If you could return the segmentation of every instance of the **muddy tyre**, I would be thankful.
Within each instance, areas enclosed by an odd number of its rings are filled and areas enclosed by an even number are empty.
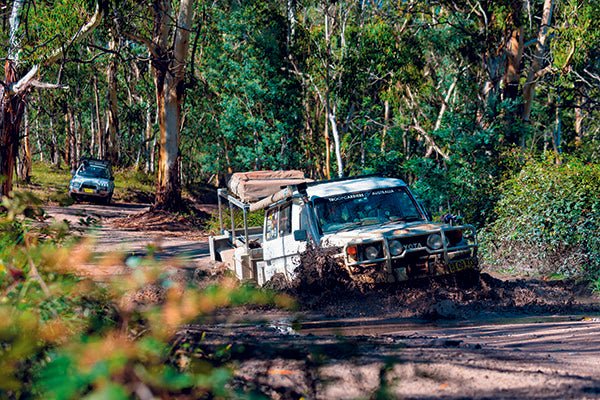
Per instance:
[[[469,269],[463,270],[456,273],[455,276],[456,282],[458,287],[467,288],[471,288],[479,285],[480,281],[480,269]]]

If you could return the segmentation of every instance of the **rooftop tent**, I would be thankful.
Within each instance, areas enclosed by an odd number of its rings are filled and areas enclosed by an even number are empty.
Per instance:
[[[312,180],[305,178],[304,172],[296,170],[286,170],[284,171],[255,171],[234,173],[228,183],[228,188],[230,193],[244,202],[249,203],[255,202],[267,197],[279,191],[284,187],[310,181]]]

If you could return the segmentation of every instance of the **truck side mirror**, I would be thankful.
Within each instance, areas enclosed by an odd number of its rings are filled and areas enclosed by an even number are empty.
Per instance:
[[[308,237],[307,235],[307,231],[305,230],[295,230],[293,233],[295,242],[296,241],[306,241]]]

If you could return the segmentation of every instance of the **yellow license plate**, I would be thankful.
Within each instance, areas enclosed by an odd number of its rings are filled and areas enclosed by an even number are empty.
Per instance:
[[[94,193],[94,190],[93,189],[85,188],[83,189],[84,193]]]
[[[477,263],[475,258],[471,258],[467,259],[464,259],[449,263],[448,268],[451,273],[457,272],[463,270],[475,267]]]

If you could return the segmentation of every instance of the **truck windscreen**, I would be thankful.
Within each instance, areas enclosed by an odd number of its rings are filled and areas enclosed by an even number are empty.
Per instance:
[[[367,192],[351,193],[325,198],[314,199],[314,206],[321,233],[330,233],[345,230],[350,230],[362,226],[383,224],[391,222],[410,222],[424,219],[413,199],[405,188],[391,188],[371,191]]]

